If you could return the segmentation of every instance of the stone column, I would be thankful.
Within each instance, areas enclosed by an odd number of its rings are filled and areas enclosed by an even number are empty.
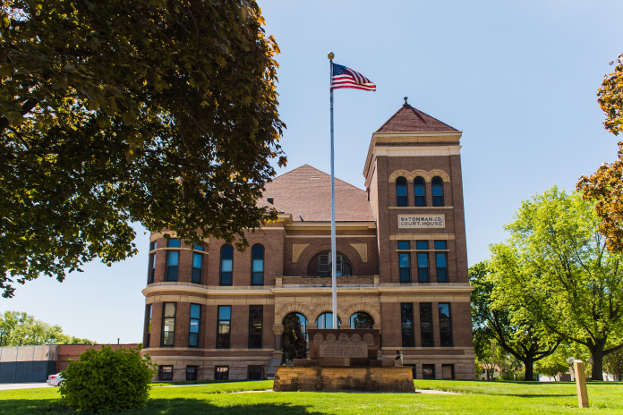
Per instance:
[[[273,331],[275,335],[275,349],[273,353],[273,357],[279,357],[279,358],[283,356],[283,352],[281,351],[282,345],[282,335],[284,331],[284,326],[279,324],[280,325],[273,325]]]

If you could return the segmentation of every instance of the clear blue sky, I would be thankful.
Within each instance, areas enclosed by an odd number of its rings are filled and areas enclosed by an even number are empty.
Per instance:
[[[602,128],[603,115],[594,97],[604,75],[612,70],[608,64],[623,51],[623,2],[616,0],[424,1],[290,1],[264,0],[259,2],[267,22],[266,32],[275,36],[283,54],[278,56],[281,117],[288,126],[282,141],[290,163],[280,174],[307,163],[329,173],[329,132],[328,51],[336,53],[335,61],[359,71],[378,85],[376,93],[342,89],[335,94],[336,140],[336,176],[362,188],[362,169],[371,135],[399,108],[406,94],[411,105],[464,132],[462,156],[469,264],[488,258],[488,245],[506,238],[502,226],[510,221],[520,202],[555,185],[572,191],[579,175],[592,173],[602,162],[615,160],[617,139]],[[0,299],[0,311],[21,310],[50,323],[60,324],[68,334],[103,342],[141,342],[144,307],[143,289],[146,282],[148,235],[137,225],[138,256],[110,268],[98,263],[89,264],[82,274],[71,274],[63,284],[45,277],[17,288],[15,299]]]

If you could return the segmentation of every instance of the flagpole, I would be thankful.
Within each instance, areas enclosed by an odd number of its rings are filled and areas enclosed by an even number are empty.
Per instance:
[[[331,84],[333,73],[333,61],[334,55],[331,51],[328,56],[330,63],[330,122],[331,144],[331,247],[332,297],[332,306],[333,328],[338,329],[337,320],[337,292],[336,269],[336,224],[335,201],[334,170],[334,129],[333,106],[333,89]]]

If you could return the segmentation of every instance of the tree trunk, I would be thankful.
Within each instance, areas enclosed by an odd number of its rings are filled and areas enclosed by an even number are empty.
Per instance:
[[[524,380],[527,381],[532,381],[534,380],[534,376],[533,367],[534,359],[531,357],[529,357],[524,360],[522,360],[524,364],[524,370],[525,368],[524,375]]]
[[[597,346],[593,352],[592,350],[592,356],[593,360],[591,380],[596,380],[603,381],[603,346]]]

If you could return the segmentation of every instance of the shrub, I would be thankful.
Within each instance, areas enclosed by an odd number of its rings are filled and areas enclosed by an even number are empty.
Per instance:
[[[145,405],[149,393],[151,380],[155,372],[155,366],[148,355],[142,357],[138,349],[126,349],[122,348],[114,350],[109,346],[105,346],[100,350],[90,349],[83,353],[78,361],[71,361],[66,369],[62,374],[64,380],[60,388],[62,398],[70,408],[81,411],[90,412],[114,412],[126,409],[141,407]]]

